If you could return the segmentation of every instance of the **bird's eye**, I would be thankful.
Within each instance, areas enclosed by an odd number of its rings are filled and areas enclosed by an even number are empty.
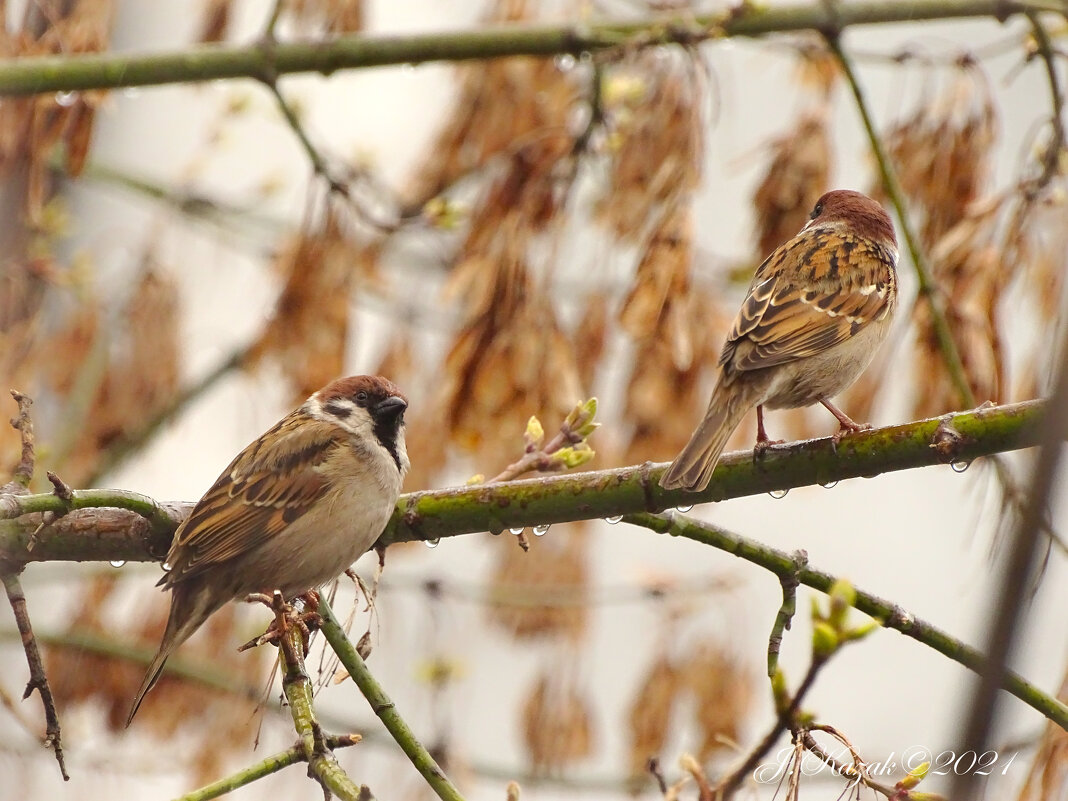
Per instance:
[[[821,202],[816,204],[810,216],[810,220],[814,220],[815,218],[819,216],[823,209],[823,205]]]
[[[357,402],[361,404],[365,403],[368,399],[368,393],[365,391],[359,391],[356,395]]]

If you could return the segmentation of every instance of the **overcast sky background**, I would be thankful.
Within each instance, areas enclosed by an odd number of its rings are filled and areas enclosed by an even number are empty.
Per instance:
[[[975,467],[962,475],[941,467],[791,492],[781,501],[762,496],[702,507],[694,513],[781,549],[806,549],[812,565],[848,578],[973,645],[983,645],[1003,554],[991,559],[992,485]],[[266,178],[282,179],[284,190],[261,206],[263,214],[297,223],[305,206],[308,163],[265,90],[250,81],[117,92],[100,116],[92,159],[179,186],[202,156],[223,104],[247,94],[254,111],[224,126],[222,139],[195,173],[195,188],[209,196],[247,203]],[[85,181],[72,192],[76,247],[90,247],[102,269],[101,284],[119,287],[139,264],[140,244],[159,236],[161,261],[181,279],[188,378],[199,375],[256,332],[278,291],[255,249],[190,226],[168,224],[166,214],[135,196]],[[433,726],[427,687],[415,680],[412,653],[429,637],[464,661],[467,671],[449,710],[461,760],[516,772],[526,769],[516,710],[539,669],[564,659],[556,647],[518,647],[486,627],[474,604],[451,603],[448,614],[431,616],[420,595],[385,591],[379,603],[378,646],[369,664],[418,734]],[[805,704],[849,735],[867,758],[878,761],[911,747],[957,749],[973,683],[965,669],[894,631],[880,631],[834,658]],[[720,111],[707,137],[707,173],[698,199],[700,247],[710,253],[744,257],[752,246],[749,198],[762,165],[755,148],[788,125],[796,109],[791,58],[761,43],[726,41],[704,46],[716,77]],[[455,87],[449,67],[430,65],[284,79],[285,91],[299,98],[311,136],[339,155],[368,155],[389,182],[401,182],[434,133]],[[259,378],[231,376],[168,427],[141,457],[110,476],[105,484],[168,499],[197,499],[234,454],[288,410],[268,371]],[[739,584],[731,594],[702,599],[701,631],[718,631],[759,674],[780,595],[773,576],[709,548],[640,530],[599,525],[593,579],[600,586],[632,584],[657,573],[683,577],[732,576]],[[63,784],[49,754],[21,764],[23,783],[0,782],[0,798],[167,798],[192,788],[167,757],[184,742],[149,743],[100,738],[98,710],[62,716],[73,781]],[[583,780],[619,776],[625,763],[624,712],[655,645],[659,614],[650,603],[599,605],[591,616],[592,646],[577,669],[597,706],[597,754],[573,772]],[[1065,561],[1057,555],[1027,614],[1016,665],[1039,688],[1056,691],[1068,653],[1064,611],[1068,605]],[[1000,183],[1011,179],[1032,124],[1048,108],[1048,90],[1038,63],[1006,83],[1016,56],[987,61],[1001,110]],[[847,47],[889,53],[908,41],[942,53],[1004,39],[1009,30],[990,21],[851,30]],[[180,47],[193,38],[196,16],[184,3],[121,3],[112,45],[117,50]],[[425,576],[477,582],[491,560],[483,535],[454,539],[392,559],[386,578]],[[372,2],[369,22],[373,32],[420,32],[470,25],[478,18],[480,2]],[[420,780],[390,745],[366,744],[339,754],[342,764],[383,799],[413,797]],[[856,109],[840,89],[836,105],[837,187],[866,189],[871,177]],[[918,69],[864,63],[861,74],[882,123],[910,107],[924,77]],[[24,578],[37,625],[60,624],[67,610],[50,578],[73,567],[30,566]],[[360,328],[348,366],[353,373],[371,370],[381,348],[383,310],[360,305]],[[783,664],[795,683],[809,662],[808,592],[803,592],[794,628],[785,638]],[[232,797],[317,798],[319,791],[298,767]],[[361,696],[344,686],[325,689],[320,707],[380,731]],[[1035,736],[1043,721],[1022,704],[1004,695],[1005,724],[999,729],[1003,740]],[[290,744],[294,735],[283,719],[268,717],[260,751],[233,763],[235,769]],[[471,801],[504,799],[504,780],[460,777]],[[266,16],[267,3],[242,4],[238,30],[253,36]],[[771,718],[767,689],[759,684],[759,706],[746,746],[762,735]],[[574,790],[527,787],[524,799],[570,799]],[[21,653],[12,647],[0,652],[9,677],[24,673]],[[1014,787],[1028,761],[1020,757],[992,788]],[[682,726],[663,756],[670,775],[686,738]],[[576,272],[592,269],[598,245],[573,253]],[[156,566],[126,566],[143,588],[156,580]],[[621,395],[610,379],[596,390],[608,410]],[[898,422],[900,409],[888,402],[875,423]],[[421,284],[415,303],[432,307],[436,297]],[[899,271],[906,293],[915,292],[910,264]],[[599,278],[627,264],[594,268]],[[1056,509],[1057,526],[1068,531],[1064,510]],[[93,769],[105,753],[115,768]]]

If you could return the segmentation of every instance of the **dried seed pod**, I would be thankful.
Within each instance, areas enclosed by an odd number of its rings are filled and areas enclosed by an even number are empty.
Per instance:
[[[750,711],[754,695],[753,678],[725,649],[721,642],[708,641],[695,647],[680,668],[685,673],[685,681],[695,700],[695,721],[702,738],[697,754],[698,761],[704,763],[717,751],[737,741],[746,718]]]
[[[641,50],[609,72],[605,94],[611,160],[608,179],[596,208],[597,217],[625,241],[640,238],[663,208],[679,203],[698,186],[702,172],[703,150],[701,105],[703,94],[699,68],[688,51]]]
[[[659,755],[666,742],[672,717],[681,693],[686,689],[685,677],[669,656],[661,655],[653,661],[640,684],[637,692],[629,707],[628,716],[628,725],[630,741],[630,779],[636,791],[647,779],[647,767],[649,759]]]
[[[812,208],[830,184],[831,145],[827,126],[828,106],[821,105],[803,114],[790,132],[774,140],[768,148],[770,160],[767,170],[753,197],[753,204],[757,222],[757,258],[761,259],[798,232],[807,221]]]
[[[1048,720],[1026,779],[1016,801],[1045,801],[1064,797],[1068,792],[1068,732],[1052,721]],[[1068,675],[1066,673],[1057,698],[1063,702],[1068,702]]]
[[[96,393],[82,425],[72,432],[76,437],[63,469],[64,478],[76,485],[93,472],[101,455],[113,442],[148,423],[173,397],[179,386],[180,364],[178,289],[175,281],[148,256],[137,284],[124,307],[120,326],[111,335],[110,352],[104,352],[100,364],[101,375]],[[97,335],[96,310],[85,309],[75,317],[74,327],[65,332],[67,346],[86,354],[87,360],[79,364],[75,372],[56,372],[52,379],[57,388],[74,387],[87,365],[92,366],[93,358],[87,354],[94,348]]]
[[[963,60],[947,87],[934,99],[923,97],[913,112],[891,128],[885,135],[887,147],[905,192],[922,213],[921,238],[929,249],[955,224],[964,217],[969,207],[985,192],[992,173],[992,153],[997,137],[997,112],[985,73],[972,60]]]
[[[530,552],[524,552],[508,537],[502,535],[497,545],[496,563],[490,577],[490,602],[487,608],[488,619],[517,639],[542,638],[559,638],[577,642],[585,632],[589,614],[584,600],[589,580],[589,545],[584,533],[576,524],[565,526],[553,526],[551,537],[535,538]],[[565,595],[566,602],[560,602],[561,593]]]
[[[590,702],[573,683],[558,671],[543,673],[534,684],[522,707],[523,737],[533,773],[540,775],[559,775],[566,767],[589,756],[593,750],[593,714]]]
[[[975,208],[942,237],[931,252],[931,272],[946,299],[945,314],[973,393],[978,400],[999,401],[1006,355],[996,317],[996,310],[1004,279],[995,242],[996,220],[1001,204],[994,203]],[[943,413],[948,409],[959,408],[961,401],[946,372],[943,357],[930,320],[929,306],[921,301],[917,304],[914,317],[917,328],[917,353],[916,368],[923,391],[917,394],[913,412],[917,417]]]
[[[255,365],[268,358],[278,363],[290,382],[291,397],[296,401],[304,398],[342,373],[351,319],[351,294],[358,272],[352,265],[365,263],[366,248],[354,243],[344,234],[337,216],[330,209],[318,229],[302,231],[279,250],[274,264],[285,282],[271,317],[250,355],[248,364]]]
[[[427,152],[430,156],[411,173],[413,177],[405,193],[408,205],[420,208],[463,176],[488,165],[495,157],[512,153],[518,143],[530,143],[550,132],[568,131],[569,115],[578,94],[572,77],[559,69],[551,59],[513,57],[497,59],[460,68],[461,86],[453,110]],[[489,22],[514,22],[530,19],[528,4],[522,0],[498,0],[489,16]]]

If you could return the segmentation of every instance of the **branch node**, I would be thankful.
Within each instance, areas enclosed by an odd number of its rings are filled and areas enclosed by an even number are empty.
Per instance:
[[[54,494],[69,506],[73,500],[73,491],[70,486],[65,483],[57,474],[52,471],[46,471],[46,475],[49,481],[54,486]]]
[[[966,438],[952,425],[952,416],[944,416],[940,421],[931,439],[929,446],[938,456],[943,463],[951,463],[957,460],[961,449],[966,442]]]

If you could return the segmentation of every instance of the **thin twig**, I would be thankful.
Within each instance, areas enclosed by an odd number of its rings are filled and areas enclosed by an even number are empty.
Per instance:
[[[175,801],[208,801],[219,797],[299,762],[306,761],[302,745],[298,743],[290,748],[273,755],[230,776],[178,797]],[[361,738],[359,734],[326,736],[326,744],[331,750],[352,746],[360,742]],[[361,800],[374,798],[373,796],[363,795]]]
[[[799,582],[797,571],[807,565],[808,557],[806,551],[800,550],[794,553],[794,558],[797,569],[792,573],[780,577],[783,599],[775,619],[769,638],[767,660],[767,673],[768,677],[774,677],[778,668],[779,655],[784,632],[790,628],[792,619],[796,611],[796,592]]]
[[[1041,448],[1033,471],[1029,498],[1020,517],[1002,576],[1000,590],[993,599],[990,616],[994,619],[988,630],[985,664],[970,707],[971,713],[961,743],[962,750],[975,749],[975,753],[981,753],[993,721],[998,688],[1003,686],[1007,662],[1020,627],[1020,620],[1037,560],[1040,535],[1062,454],[1062,440],[1068,433],[1068,330],[1066,330],[1058,351],[1062,355],[1055,387],[1050,403],[1050,413],[1045,416],[1040,431]],[[976,777],[970,773],[956,777],[952,797],[962,798],[971,797]]]
[[[1043,166],[1042,172],[1034,182],[1029,183],[1025,190],[1028,197],[1037,196],[1061,170],[1061,165],[1066,146],[1066,137],[1064,121],[1064,100],[1055,63],[1055,52],[1048,33],[1038,14],[1034,12],[1026,12],[1032,28],[1037,54],[1045,64],[1051,96],[1052,113],[1051,118],[1052,136],[1044,151],[1042,160]]]
[[[759,764],[783,734],[796,728],[796,719],[802,701],[812,687],[818,674],[827,663],[828,659],[814,655],[809,667],[801,683],[786,707],[780,711],[774,724],[758,745],[753,748],[742,763],[719,782],[716,788],[716,798],[729,798],[733,793]]]
[[[976,401],[945,313],[942,294],[932,273],[908,213],[906,198],[895,169],[876,127],[864,93],[851,60],[841,47],[839,31],[835,30],[823,33],[829,49],[834,53],[850,86],[880,172],[883,185],[896,212],[917,278],[919,292],[928,304],[933,329],[950,379],[965,408],[975,407]]]
[[[807,566],[798,571],[790,554],[706,522],[672,512],[664,515],[645,513],[625,515],[623,521],[662,533],[686,538],[720,549],[766,569],[780,577],[796,572],[800,583],[822,592],[829,592],[837,579],[832,574]],[[883,627],[893,629],[933,649],[976,673],[984,672],[986,660],[982,653],[917,617],[893,603],[858,588],[851,606],[877,620]],[[1011,671],[1004,671],[999,686],[1068,731],[1068,706]]]
[[[20,633],[30,673],[30,677],[23,695],[24,700],[30,696],[35,689],[39,692],[44,709],[46,725],[45,746],[53,749],[64,780],[69,781],[70,777],[67,773],[61,741],[61,729],[57,710],[44,668],[37,642],[34,635],[23,590],[17,573],[4,570],[0,575]]]
[[[31,482],[35,465],[35,440],[32,420],[29,410],[33,402],[31,398],[17,390],[11,389],[10,393],[17,405],[18,409],[17,415],[10,420],[11,426],[19,432],[21,439],[21,445],[20,460],[13,473],[13,482],[25,490]]]
[[[145,446],[157,432],[234,370],[243,367],[254,345],[245,345],[233,351],[215,367],[198,380],[177,394],[150,419],[135,431],[122,433],[98,459],[93,472],[85,481],[90,486]]]
[[[344,631],[324,596],[320,601],[319,611],[323,619],[322,631],[331,647],[376,714],[423,778],[442,801],[463,801],[463,797],[451,782],[429,752],[416,737],[397,710],[394,704],[371,673]]]

